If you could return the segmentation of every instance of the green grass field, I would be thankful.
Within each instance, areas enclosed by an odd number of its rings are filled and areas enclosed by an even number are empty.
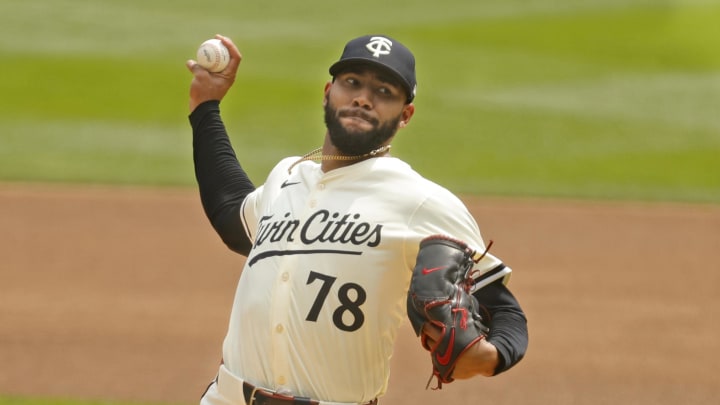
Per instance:
[[[707,0],[557,0],[366,1],[359,5],[325,1],[281,2],[217,1],[210,3],[174,0],[171,7],[160,1],[43,0],[34,2],[10,0],[0,3],[0,57],[4,63],[0,81],[0,180],[187,186],[194,185],[186,104],[190,75],[183,66],[201,41],[219,32],[232,37],[245,55],[237,83],[224,103],[224,116],[244,166],[258,184],[279,158],[303,153],[320,144],[323,134],[320,100],[329,65],[337,58],[347,38],[366,33],[387,33],[406,42],[417,54],[419,84],[416,115],[409,127],[398,134],[393,151],[428,177],[459,193],[587,198],[720,202],[720,27],[720,2]]]

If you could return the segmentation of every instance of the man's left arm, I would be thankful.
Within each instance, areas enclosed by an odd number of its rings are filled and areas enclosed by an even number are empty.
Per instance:
[[[493,376],[505,371],[511,368],[523,358],[527,349],[529,341],[526,316],[517,300],[502,280],[497,280],[478,290],[473,294],[478,301],[480,307],[486,314],[489,330],[486,342],[494,346],[497,351],[498,363],[495,368]],[[456,378],[462,378],[462,357],[455,372]]]
[[[478,341],[460,356],[452,374],[453,379],[467,379],[477,375],[490,376],[496,375],[508,370],[518,363],[524,357],[528,344],[528,333],[526,317],[518,302],[502,280],[496,280],[472,294],[478,301],[483,321],[489,328],[486,338]],[[439,343],[443,336],[442,330],[429,323],[424,323],[422,331],[428,346],[433,347]]]

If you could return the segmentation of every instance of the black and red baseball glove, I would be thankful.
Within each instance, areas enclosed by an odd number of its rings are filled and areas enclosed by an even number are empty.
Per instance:
[[[487,250],[480,255],[463,242],[442,235],[432,235],[421,242],[407,297],[407,314],[416,334],[422,336],[421,343],[426,350],[430,351],[433,369],[428,386],[434,376],[438,382],[436,389],[442,388],[442,383],[449,383],[454,380],[452,375],[459,357],[472,345],[486,337],[489,330],[479,312],[479,305],[476,299],[469,291],[472,284],[471,272],[474,264],[484,256]],[[442,337],[431,347],[425,334],[422,334],[423,325],[428,322],[442,331]]]

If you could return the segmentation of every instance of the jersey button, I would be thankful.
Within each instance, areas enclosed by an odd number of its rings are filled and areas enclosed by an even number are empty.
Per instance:
[[[282,333],[284,329],[283,325],[281,324],[277,324],[275,329],[277,333]]]
[[[309,201],[309,207],[311,208],[315,208],[317,204],[317,201],[313,199]]]
[[[285,377],[281,375],[282,376],[278,376],[277,380],[277,384],[282,385],[283,385],[287,382]]]
[[[283,272],[281,278],[283,282],[287,282],[289,279],[289,274],[288,272],[284,272],[284,274]]]
[[[317,187],[319,188],[317,189],[323,190],[325,188],[325,184],[323,183],[319,183]]]

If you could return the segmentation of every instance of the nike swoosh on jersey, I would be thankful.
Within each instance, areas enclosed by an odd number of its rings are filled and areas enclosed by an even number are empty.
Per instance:
[[[281,189],[292,185],[300,184],[300,182],[290,182],[287,180],[285,180],[281,185],[280,187]]]
[[[438,266],[440,267],[428,268],[423,268],[422,273],[424,275],[426,275],[439,270],[443,269],[448,266]]]
[[[439,364],[445,366],[449,363],[451,359],[454,346],[454,340],[455,342],[454,336],[455,332],[454,327],[451,331],[451,335],[449,341],[448,347],[445,352],[442,356],[438,353],[436,353],[436,358]]]

